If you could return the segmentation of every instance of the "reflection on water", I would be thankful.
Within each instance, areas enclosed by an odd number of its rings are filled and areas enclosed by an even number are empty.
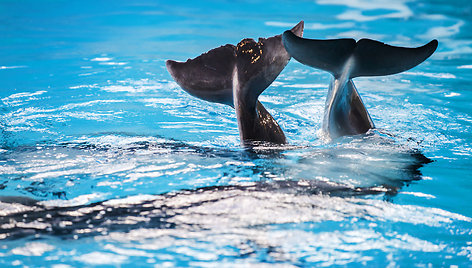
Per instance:
[[[31,200],[8,200],[30,204],[9,204],[0,202],[3,211],[0,223],[0,238],[7,240],[29,237],[40,239],[51,235],[66,240],[82,240],[90,237],[103,246],[90,253],[74,256],[73,260],[88,264],[121,264],[133,260],[166,260],[173,265],[189,265],[194,262],[216,262],[228,265],[228,258],[236,258],[253,263],[264,261],[301,265],[334,264],[340,265],[372,260],[373,256],[397,250],[407,250],[426,257],[449,249],[443,244],[428,241],[420,235],[407,232],[413,225],[437,231],[447,227],[452,222],[465,222],[471,224],[471,218],[439,209],[412,205],[398,205],[385,201],[361,196],[389,193],[390,189],[383,187],[353,187],[328,181],[312,180],[286,181],[261,181],[230,186],[213,186],[173,192],[160,195],[136,195],[121,199],[113,199],[80,206],[67,203],[44,201],[31,205]],[[42,252],[53,250],[54,246],[46,243],[34,242],[23,248],[13,248],[12,253],[32,256],[31,251]],[[405,230],[388,233],[380,233],[377,229],[389,224],[404,225]],[[313,250],[320,251],[315,254],[309,253]]]
[[[133,137],[110,134],[57,146],[39,145],[35,147],[16,148],[2,157],[5,164],[2,171],[9,178],[2,180],[3,189],[15,188],[15,178],[28,177],[29,185],[25,185],[23,191],[39,201],[26,197],[2,197],[3,206],[1,228],[2,239],[41,234],[62,235],[79,237],[83,234],[92,235],[143,228],[166,229],[196,228],[200,229],[213,228],[207,224],[224,224],[226,228],[259,225],[327,220],[337,220],[347,217],[382,217],[378,213],[370,214],[371,202],[353,197],[380,194],[387,196],[395,195],[403,185],[421,178],[420,167],[431,161],[419,153],[402,147],[376,133],[347,138],[339,143],[321,147],[271,147],[260,143],[252,149],[231,150],[201,147],[156,137]],[[179,186],[175,178],[179,173],[193,178]],[[117,196],[129,196],[128,198],[107,200],[111,188]],[[151,194],[160,188],[162,195],[142,195],[151,186]],[[80,188],[93,188],[93,194],[80,194]],[[174,186],[167,193],[162,183]],[[55,197],[63,200],[40,200]],[[83,175],[92,178],[82,182]],[[381,200],[372,206],[383,206]],[[400,215],[404,220],[411,216]],[[91,201],[104,199],[96,204]],[[431,221],[424,218],[423,223]]]
[[[140,195],[119,199],[114,199],[80,206],[70,205],[66,203],[44,201],[33,204],[32,199],[3,198],[2,206],[6,208],[10,203],[9,210],[2,211],[1,234],[2,239],[9,239],[32,235],[36,237],[40,234],[58,235],[68,239],[100,234],[104,235],[114,232],[129,232],[136,229],[147,228],[157,231],[170,229],[185,230],[189,232],[210,229],[250,228],[261,225],[308,222],[341,221],[347,218],[355,218],[381,221],[404,222],[414,224],[423,224],[427,226],[437,226],[454,220],[471,221],[471,219],[460,215],[440,210],[415,206],[400,206],[383,201],[358,198],[358,196],[382,193],[389,190],[378,187],[361,188],[320,181],[248,182],[238,186],[214,186],[180,191],[159,195]]]

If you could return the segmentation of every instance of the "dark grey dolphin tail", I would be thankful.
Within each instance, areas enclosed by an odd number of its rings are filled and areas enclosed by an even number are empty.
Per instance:
[[[251,68],[251,74],[239,79],[247,80],[251,79],[258,75],[263,74],[267,84],[262,90],[264,90],[278,75],[282,71],[286,64],[280,67],[280,62],[275,62],[281,58],[288,61],[290,57],[284,48],[281,39],[281,34],[273,37],[265,39],[261,38],[257,43],[251,39],[244,39],[236,46],[229,44],[213,49],[193,59],[189,59],[185,62],[179,62],[171,60],[166,60],[166,66],[168,71],[176,82],[187,92],[194,96],[207,101],[225,104],[233,106],[233,91],[232,93],[234,67],[238,64],[240,68]],[[298,36],[303,34],[304,23],[302,20],[290,30]],[[270,61],[269,56],[273,56],[273,66],[270,66]],[[245,65],[243,58],[248,55]]]
[[[354,60],[350,69],[349,78],[364,76],[379,76],[395,74],[411,69],[421,63],[434,53],[438,45],[437,40],[433,40],[427,44],[423,46],[415,48],[410,48],[391,46],[378,41],[367,39],[362,39],[357,42],[353,39],[339,39],[325,40],[307,39],[299,37],[287,30],[283,35],[283,42],[286,49],[292,57],[303,64],[330,72],[336,77],[344,71],[345,65],[350,58]]]
[[[373,128],[374,124],[357,91],[351,79],[360,76],[381,76],[399,73],[415,67],[432,55],[438,46],[438,41],[434,40],[423,46],[415,48],[395,47],[376,41],[368,39],[362,39],[357,42],[353,39],[339,39],[325,40],[305,39],[295,35],[289,31],[283,33],[283,44],[290,55],[298,61],[309,66],[327,71],[334,75],[334,80],[329,86],[323,123],[323,131],[331,138],[347,135],[354,135],[364,133]]]
[[[410,48],[391,46],[374,40],[366,39],[360,39],[357,43],[354,55],[355,55],[355,66],[351,73],[350,77],[371,76],[379,76],[395,74],[408,70],[420,64],[432,55],[437,48],[438,44],[438,40],[433,40],[423,46],[415,48]]]
[[[266,141],[276,143],[285,143],[285,136],[277,123],[258,100],[258,96],[274,81],[290,60],[290,56],[283,46],[281,34],[268,38],[259,38],[258,43],[252,39],[244,39],[236,45],[226,45],[209,51],[193,59],[189,59],[185,62],[167,61],[166,66],[169,72],[174,79],[185,91],[194,96],[207,101],[226,104],[235,107],[242,140]],[[295,34],[300,36],[303,34],[304,22],[302,21],[290,30]]]
[[[235,46],[229,44],[211,50],[193,59],[189,59],[185,62],[178,62],[171,60],[166,60],[166,65],[167,69],[175,81],[186,91],[190,94],[201,99],[213,102],[226,104],[233,106],[232,87],[232,78],[233,68],[236,62]]]

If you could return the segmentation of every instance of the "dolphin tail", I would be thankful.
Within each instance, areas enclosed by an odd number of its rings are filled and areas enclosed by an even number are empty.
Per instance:
[[[232,74],[236,59],[235,46],[231,45],[226,45],[211,50],[193,59],[189,59],[185,62],[178,62],[171,60],[166,60],[166,66],[168,71],[179,86],[191,95],[204,100],[212,102],[227,104],[232,106],[233,99],[232,94]]]
[[[281,39],[281,34],[267,39],[261,38],[257,43],[251,39],[244,39],[236,46],[229,44],[213,49],[193,59],[189,59],[185,62],[179,62],[171,60],[166,60],[166,66],[168,71],[180,87],[190,94],[196,97],[207,101],[226,104],[233,107],[233,72],[236,65],[242,68],[251,68],[251,75],[246,77],[242,76],[239,77],[244,84],[247,80],[254,79],[258,80],[265,79],[267,84],[263,90],[276,78],[286,64],[276,66],[280,59],[288,61],[290,57],[283,47]],[[298,36],[303,34],[304,21],[301,21],[290,30]],[[269,63],[275,63],[272,67]]]
[[[438,41],[434,40],[423,46],[415,48],[411,48],[391,46],[378,41],[367,39],[362,39],[357,42],[353,39],[336,39],[326,40],[306,39],[299,37],[287,30],[283,35],[283,42],[286,49],[293,58],[302,63],[309,66],[327,71],[338,77],[345,71],[345,66],[349,59],[353,59],[350,68],[349,78],[364,76],[379,76],[395,74],[411,69],[421,63],[433,54],[438,45]]]

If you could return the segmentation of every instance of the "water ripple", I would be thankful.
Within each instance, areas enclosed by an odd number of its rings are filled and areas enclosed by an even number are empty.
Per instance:
[[[338,0],[333,1],[331,0],[317,0],[316,2],[321,5],[343,5],[352,8],[337,16],[338,19],[343,20],[352,20],[362,22],[377,20],[382,19],[388,19],[397,18],[406,19],[414,15],[413,11],[405,4],[409,1],[403,0],[394,2],[386,0],[375,1],[355,0],[344,1]],[[380,14],[374,15],[366,15],[362,13],[366,11],[376,11]],[[392,11],[385,14],[385,10]]]

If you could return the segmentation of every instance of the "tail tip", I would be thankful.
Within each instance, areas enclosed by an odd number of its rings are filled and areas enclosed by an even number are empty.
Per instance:
[[[434,52],[437,48],[439,43],[437,39],[432,39],[434,40],[430,41],[430,43],[429,43],[433,49]]]
[[[172,60],[166,60],[166,67],[168,71],[172,77],[175,77],[174,72],[174,67],[176,62]]]
[[[303,35],[304,29],[304,21],[302,20],[289,31],[293,32],[296,35],[300,37],[304,36]]]
[[[174,62],[176,61],[170,60],[166,60],[166,65],[167,69],[171,68],[171,67],[173,63]]]

